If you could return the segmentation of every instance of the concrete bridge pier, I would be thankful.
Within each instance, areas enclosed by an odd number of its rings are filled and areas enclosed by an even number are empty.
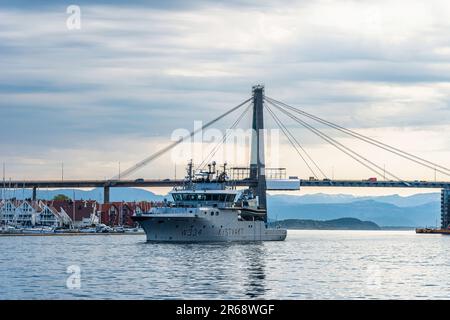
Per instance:
[[[109,203],[110,201],[110,186],[104,186],[104,199],[103,203]]]
[[[445,188],[441,189],[441,227],[442,229],[446,229],[449,227],[450,223],[450,188]]]
[[[33,187],[32,190],[32,200],[35,201],[37,200],[37,187]]]

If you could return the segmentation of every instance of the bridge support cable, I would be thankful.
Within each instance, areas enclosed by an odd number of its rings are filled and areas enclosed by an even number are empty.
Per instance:
[[[133,166],[122,172],[120,176],[122,178],[128,176],[137,170],[143,167],[152,161],[158,158],[178,145],[187,139],[192,138],[196,134],[200,132],[209,127],[218,121],[240,108],[247,103],[253,99],[249,98],[244,101],[216,118],[210,121],[204,125],[200,128],[183,137],[151,155]],[[111,180],[118,180],[118,176],[114,176]]]
[[[327,177],[320,168],[317,164],[309,155],[299,142],[281,121],[266,103],[265,107],[266,109],[280,128],[288,140],[301,158],[306,165],[307,167],[315,178],[318,179],[318,176],[303,156],[295,144],[294,141],[296,142],[298,146],[306,155],[324,177],[327,178]]]
[[[405,181],[389,171],[386,170],[372,161],[363,156],[350,148],[344,145],[328,135],[299,118],[294,115],[288,111],[274,104],[274,106],[287,115],[292,119],[296,121],[306,128],[326,141],[331,144],[357,161],[361,164],[368,168],[373,172],[379,176],[382,177],[387,174],[395,179],[401,181]],[[372,167],[368,166],[369,163]],[[378,170],[374,169],[375,166]]]
[[[225,143],[227,139],[230,135],[232,130],[237,126],[242,119],[248,112],[252,106],[252,103],[250,103],[239,116],[234,123],[230,126],[229,131],[224,134],[221,141],[220,141],[215,145],[211,151],[200,164],[200,165],[196,167],[195,171],[200,170],[202,170],[210,160],[212,160],[215,155],[221,146]]]
[[[302,120],[283,108],[267,100],[271,104],[289,117],[303,126],[321,138],[335,147],[349,156],[353,159],[367,168],[373,172],[380,177],[382,177],[387,174],[395,179],[401,181],[405,181],[400,178],[376,164],[370,160],[349,148],[321,131]],[[374,169],[377,168],[378,170]]]
[[[419,157],[407,152],[374,139],[369,137],[326,120],[284,103],[274,99],[266,96],[266,100],[284,107],[299,114],[319,122],[353,137],[382,149],[389,152],[420,165],[436,171],[448,176],[450,176],[450,169],[438,164],[432,162],[423,158]]]

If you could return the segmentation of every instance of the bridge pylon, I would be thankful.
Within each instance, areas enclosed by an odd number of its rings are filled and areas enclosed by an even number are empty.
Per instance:
[[[264,89],[264,85],[256,85],[252,87],[253,95],[253,107],[252,130],[251,155],[250,168],[250,178],[257,181],[257,185],[253,189],[254,193],[258,196],[259,209],[267,210],[266,189],[267,190],[265,173],[264,136],[264,122],[263,109]],[[267,213],[263,219],[267,222]]]

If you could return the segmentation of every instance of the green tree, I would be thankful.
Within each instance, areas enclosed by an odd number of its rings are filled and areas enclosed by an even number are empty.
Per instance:
[[[54,195],[53,200],[70,200],[70,198],[63,194],[59,194],[55,196]]]

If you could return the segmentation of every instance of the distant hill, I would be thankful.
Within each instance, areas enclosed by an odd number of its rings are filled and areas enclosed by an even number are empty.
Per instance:
[[[41,189],[37,191],[37,197],[41,199],[51,200],[55,195],[63,194],[71,198],[75,197],[77,199],[92,200],[96,200],[103,203],[103,188],[95,188],[91,190],[69,189],[59,189],[49,190]],[[123,188],[119,187],[110,189],[110,201],[142,201],[144,200],[149,201],[161,201],[167,197],[158,195],[146,190],[137,188]],[[31,198],[31,190],[25,190],[17,189],[14,194],[12,191],[7,193],[12,197],[14,196],[19,199],[27,198]]]
[[[275,195],[269,196],[274,203],[281,202],[285,203],[308,204],[318,204],[341,203],[349,203],[357,201],[372,200],[379,202],[387,203],[402,207],[408,207],[421,205],[433,202],[440,202],[440,193],[433,193],[417,194],[404,197],[397,194],[384,196],[368,196],[358,197],[346,194],[333,194],[333,195],[321,193],[304,195]]]
[[[286,202],[273,201],[269,198],[268,203],[268,207],[271,217],[278,220],[293,219],[302,219],[325,220],[337,219],[347,217],[351,217],[359,219],[372,221],[381,226],[434,226],[437,220],[440,216],[440,203],[436,202],[428,203],[423,205],[410,207],[400,207],[387,203],[380,202],[373,200],[358,201],[347,203],[307,204],[299,204],[294,202],[284,203]]]
[[[290,219],[279,221],[275,223],[272,223],[272,225],[278,225],[284,228],[289,229],[317,230],[378,230],[382,229],[375,223],[370,221],[362,221],[358,219],[354,218],[342,218],[338,219],[321,221],[317,220],[294,219]]]

